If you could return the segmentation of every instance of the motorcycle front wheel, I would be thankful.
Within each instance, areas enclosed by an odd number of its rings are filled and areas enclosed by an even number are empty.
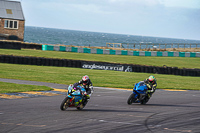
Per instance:
[[[135,94],[133,92],[129,97],[127,101],[127,104],[130,105],[135,101]]]
[[[63,112],[64,111],[68,108],[69,104],[68,105],[69,101],[69,98],[67,96],[62,102],[60,106],[60,108]]]

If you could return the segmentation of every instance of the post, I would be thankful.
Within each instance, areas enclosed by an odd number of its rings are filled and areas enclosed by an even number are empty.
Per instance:
[[[140,44],[140,50],[141,48],[141,42]]]

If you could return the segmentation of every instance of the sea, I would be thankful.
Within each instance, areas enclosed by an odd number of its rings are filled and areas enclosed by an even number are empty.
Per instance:
[[[141,48],[141,43],[143,48],[147,48],[158,47],[160,43],[161,48],[168,48],[187,47],[185,48],[194,47],[200,47],[200,40],[178,39],[170,38],[154,37],[146,36],[142,36],[123,34],[103,33],[99,32],[95,32],[83,31],[73,30],[61,29],[49,28],[37,27],[29,26],[25,26],[24,41],[26,42],[33,43],[46,44],[50,44],[54,45],[56,44],[67,45],[80,46],[101,47],[106,47],[106,43],[121,43],[123,48],[133,48],[137,49]]]

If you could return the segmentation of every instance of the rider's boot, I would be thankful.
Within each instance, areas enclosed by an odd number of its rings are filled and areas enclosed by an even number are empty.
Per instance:
[[[79,102],[77,106],[78,107],[80,107],[82,104],[82,100],[83,99],[79,100]]]
[[[87,97],[85,98],[90,99],[90,95],[89,94],[85,96]]]

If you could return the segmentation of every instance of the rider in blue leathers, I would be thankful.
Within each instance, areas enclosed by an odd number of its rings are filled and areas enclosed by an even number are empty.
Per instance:
[[[86,75],[82,77],[82,80],[81,80],[77,83],[74,84],[75,89],[78,85],[82,85],[86,91],[88,96],[86,97],[89,98],[90,98],[90,95],[93,90],[93,85],[91,81],[87,75]]]

